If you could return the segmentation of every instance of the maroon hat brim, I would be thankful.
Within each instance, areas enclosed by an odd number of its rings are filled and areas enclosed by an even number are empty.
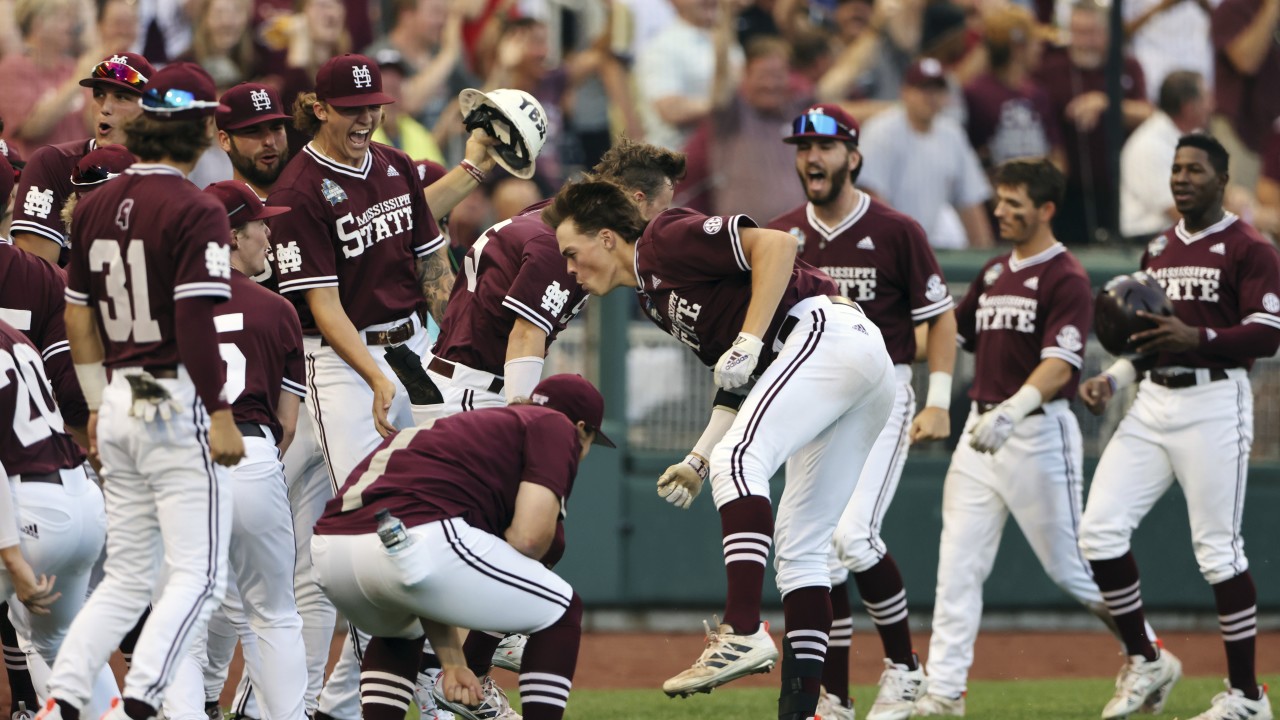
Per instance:
[[[256,125],[279,120],[289,121],[292,116],[277,112],[255,117],[244,118],[236,122],[225,124],[217,123],[218,129],[225,131],[232,131],[239,130]],[[230,114],[231,110],[224,103],[221,107],[227,109],[219,109],[218,114]]]
[[[616,444],[611,439],[607,437],[601,429],[597,428],[594,431],[595,435],[594,436],[593,443],[599,444],[605,447],[612,448],[617,448]]]
[[[79,81],[79,85],[83,87],[92,88],[102,85],[108,85],[123,89],[135,95],[141,96],[141,91],[134,87],[126,83],[117,80],[102,78],[86,78]]]
[[[330,98],[319,98],[323,101],[334,107],[361,107],[375,105],[385,105],[395,103],[395,99],[381,92],[375,92]]]
[[[836,135],[816,133],[802,133],[804,134],[791,135],[783,139],[783,142],[790,144],[806,139],[818,139],[833,140],[843,142],[850,142],[856,145],[858,142],[856,138],[845,135]]]

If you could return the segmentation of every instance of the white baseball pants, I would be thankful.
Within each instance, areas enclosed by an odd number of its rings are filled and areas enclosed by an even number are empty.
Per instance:
[[[444,402],[435,406],[413,406],[415,425],[421,425],[429,420],[443,418],[457,413],[486,408],[505,407],[507,403],[504,394],[490,392],[488,388],[494,376],[486,372],[475,370],[456,363],[453,378],[447,378],[435,372],[428,370],[428,374],[442,394]],[[429,352],[423,359],[424,368],[430,361],[432,356]]]

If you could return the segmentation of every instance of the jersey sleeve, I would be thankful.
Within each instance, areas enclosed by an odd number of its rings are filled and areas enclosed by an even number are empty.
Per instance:
[[[1084,348],[1092,316],[1092,292],[1088,279],[1082,274],[1068,272],[1048,283],[1051,291],[1040,301],[1046,312],[1040,359],[1055,358],[1065,361],[1079,370],[1083,365]],[[1050,278],[1042,277],[1042,282],[1047,282]]]
[[[302,398],[306,397],[305,359],[300,321],[297,313],[292,304],[283,300],[280,304],[281,328],[281,340],[286,352],[281,390],[297,395]]]
[[[401,172],[404,177],[408,178],[411,186],[411,204],[415,217],[414,230],[411,234],[413,244],[411,250],[416,257],[424,257],[435,252],[445,245],[445,238],[425,198],[426,179],[425,172],[420,173],[407,155],[397,154],[394,162],[402,167]]]
[[[34,234],[65,247],[67,242],[61,214],[66,198],[61,190],[69,180],[61,180],[56,175],[61,164],[59,151],[51,146],[45,146],[34,152],[23,170],[14,203],[11,234],[26,233]]]
[[[756,223],[747,215],[709,216],[689,211],[667,211],[653,221],[656,225],[649,235],[654,241],[658,255],[667,261],[677,258],[686,271],[692,274],[696,280],[713,279],[749,272],[751,268],[742,245],[740,232],[744,228],[756,228]]]
[[[521,480],[546,487],[562,500],[568,497],[578,467],[578,446],[575,426],[562,414],[546,413],[534,419],[526,425],[523,451],[524,465]]]
[[[87,306],[90,298],[90,270],[88,266],[88,252],[91,242],[79,237],[78,231],[84,225],[81,219],[85,205],[80,202],[73,211],[72,232],[73,236],[66,269],[66,285],[64,296],[67,304]]]
[[[558,252],[554,242],[540,242],[535,239],[525,245],[520,267],[501,305],[551,335],[559,323],[559,319],[567,307],[572,308],[575,303],[572,296],[581,293],[580,287],[567,275],[565,262]]]
[[[939,264],[922,227],[912,219],[904,226],[905,244],[909,251],[906,255],[907,264],[906,273],[909,299],[913,324],[919,324],[945,312],[955,306]]]
[[[184,213],[180,235],[169,245],[174,267],[174,301],[206,296],[221,301],[231,298],[230,279],[231,273],[229,240],[230,229],[225,210],[208,195],[190,205]]]
[[[57,403],[66,425],[78,427],[85,425],[88,419],[88,409],[75,373],[65,326],[63,297],[57,293],[58,285],[51,285],[49,301],[46,305],[45,320],[40,339],[40,349],[46,373],[52,386]]]
[[[1241,262],[1234,264],[1240,273],[1238,280],[1241,324],[1259,323],[1280,330],[1280,254],[1272,245],[1252,241],[1247,247]]]
[[[267,205],[291,207],[293,211],[272,224],[273,273],[279,282],[278,288],[281,294],[301,293],[313,289],[339,286],[336,262],[330,228],[325,222],[329,215],[313,195],[290,189],[272,192],[268,199]]]

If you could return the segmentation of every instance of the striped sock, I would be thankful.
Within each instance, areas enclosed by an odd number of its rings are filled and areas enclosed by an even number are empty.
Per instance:
[[[849,671],[852,629],[852,622],[848,583],[847,581],[832,587],[830,592],[833,614],[829,643],[830,650],[827,655],[823,670],[823,685],[827,693],[835,695],[845,706],[849,706]]]
[[[534,672],[522,672],[519,679],[521,704],[523,716],[526,720],[560,720],[563,716],[572,684],[572,678],[550,673]]]
[[[1147,626],[1143,607],[1138,569],[1131,551],[1117,558],[1090,561],[1090,565],[1108,611],[1114,620],[1128,655],[1140,655],[1149,661],[1156,660],[1158,652],[1147,632]]]
[[[1249,571],[1212,586],[1219,615],[1220,628],[1227,656],[1229,681],[1232,687],[1240,690],[1249,698],[1255,700],[1260,699],[1260,691],[1257,680],[1255,663],[1257,626],[1256,587]]]
[[[8,608],[7,604],[0,604],[0,645],[2,645],[6,673],[11,691],[11,713],[19,711],[19,702],[25,703],[28,710],[32,712],[38,711],[40,704],[27,664],[25,653],[20,649],[15,629],[8,617]]]
[[[765,571],[772,542],[773,524],[772,507],[767,497],[748,496],[727,503],[720,510],[722,524],[723,550],[727,580],[726,604],[723,622],[733,627],[735,633],[747,635],[755,633],[760,626],[760,609]]]
[[[816,586],[800,588],[789,593],[783,598],[786,629],[783,644],[782,677],[782,692],[779,698],[779,720],[804,720],[814,715],[820,695],[823,670],[829,641],[832,618],[829,588]]]
[[[414,689],[425,638],[408,639],[375,637],[370,639],[362,658],[360,680],[361,714],[364,720],[402,720],[414,701]]]
[[[865,571],[854,573],[854,577],[865,607],[882,641],[886,657],[896,664],[904,665],[912,670],[916,669],[917,661],[912,649],[905,587],[898,567],[892,556],[886,553],[878,563]]]
[[[520,680],[522,713],[525,720],[560,720],[563,716],[577,663],[580,643],[583,606],[580,596],[574,593],[570,604],[563,615],[551,626],[530,635],[522,658]]]

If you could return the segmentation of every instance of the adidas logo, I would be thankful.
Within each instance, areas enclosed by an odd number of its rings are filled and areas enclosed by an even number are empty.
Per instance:
[[[1210,247],[1209,251],[1221,255],[1225,255],[1225,243],[1220,242]]]
[[[394,167],[389,165],[387,169],[387,177],[397,177],[400,175]]]
[[[39,533],[37,524],[33,523],[21,527],[20,531],[24,534],[34,539],[39,539]]]
[[[856,245],[857,249],[870,250],[874,250],[875,246],[873,242],[869,236],[859,241]]]
[[[656,276],[651,276],[651,282],[652,286],[655,290],[659,287],[662,282],[662,280]]]
[[[1038,276],[1030,278],[1023,283],[1026,288],[1033,290],[1038,290]]]
[[[1206,328],[1206,341],[1212,341],[1217,337],[1217,333],[1211,328]]]

